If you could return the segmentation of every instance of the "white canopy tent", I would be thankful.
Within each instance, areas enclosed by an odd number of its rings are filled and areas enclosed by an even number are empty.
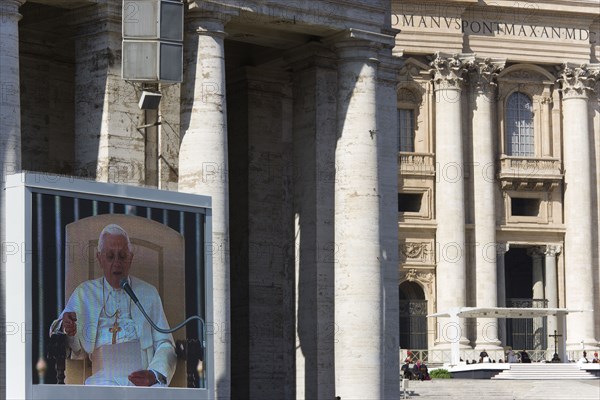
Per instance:
[[[449,323],[460,329],[460,318],[531,318],[552,316],[556,316],[558,320],[558,326],[561,331],[557,333],[561,335],[557,351],[561,360],[566,360],[566,315],[570,313],[579,312],[585,312],[590,310],[578,310],[562,308],[514,308],[492,307],[459,307],[449,309],[448,311],[431,314],[427,316],[428,318],[439,317],[451,318]],[[457,331],[457,339],[451,341],[451,365],[458,365],[460,358],[460,348],[459,344],[460,332]]]

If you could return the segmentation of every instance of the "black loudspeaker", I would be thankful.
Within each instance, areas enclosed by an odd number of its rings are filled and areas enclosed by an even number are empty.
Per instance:
[[[149,110],[153,110],[158,109],[161,99],[162,95],[160,93],[156,92],[143,91],[138,105],[140,109]]]

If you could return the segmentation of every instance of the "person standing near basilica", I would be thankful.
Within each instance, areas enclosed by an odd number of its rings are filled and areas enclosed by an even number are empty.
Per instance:
[[[171,334],[163,334],[152,329],[139,310],[120,286],[121,279],[127,279],[151,319],[160,327],[169,328],[160,297],[155,287],[139,279],[129,275],[133,257],[131,243],[125,230],[118,225],[112,224],[105,227],[100,234],[98,244],[97,259],[103,271],[103,277],[84,282],[75,289],[64,310],[50,328],[51,334],[58,332],[68,335],[68,344],[72,351],[71,358],[82,359],[87,356],[92,360],[92,375],[84,381],[86,385],[145,386],[167,386],[175,372],[176,360],[174,341]]]

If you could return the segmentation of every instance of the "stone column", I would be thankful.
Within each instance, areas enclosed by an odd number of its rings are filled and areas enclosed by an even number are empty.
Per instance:
[[[498,305],[496,288],[497,284],[496,251],[495,253],[496,241],[495,188],[495,117],[494,112],[496,100],[496,88],[495,77],[505,64],[502,60],[477,60],[470,75],[472,97],[471,97],[473,114],[472,123],[473,145],[473,166],[475,241],[475,272],[477,285],[476,290],[476,306],[481,307],[494,307]],[[499,349],[498,330],[498,320],[494,318],[477,318],[477,331],[476,348],[480,349],[493,350]]]
[[[212,244],[208,245],[207,251],[212,252],[213,281],[206,283],[213,286],[213,307],[214,320],[207,323],[214,324],[215,374],[215,399],[226,399],[230,397],[230,337],[229,333],[230,319],[229,286],[229,212],[227,121],[225,75],[224,42],[225,35],[223,14],[213,14],[191,12],[187,14],[184,48],[184,81],[181,88],[181,128],[182,138],[179,157],[179,191],[212,196],[212,225],[213,229]]]
[[[385,378],[383,359],[384,331],[384,297],[381,253],[378,162],[377,87],[378,72],[377,45],[371,41],[354,38],[354,31],[348,31],[334,43],[338,56],[337,145],[335,153],[336,172],[335,181],[335,215],[334,219],[335,239],[335,327],[336,331],[335,358],[336,395],[344,399],[382,398]]]
[[[544,289],[543,274],[542,257],[542,253],[540,249],[536,247],[529,249],[528,254],[533,260],[532,265],[532,299],[537,300],[544,299]]]
[[[593,312],[594,304],[592,244],[592,209],[590,147],[590,131],[588,113],[588,94],[598,78],[598,71],[593,71],[585,66],[573,68],[565,64],[557,81],[561,84],[563,116],[563,146],[565,177],[564,214],[566,230],[564,255],[565,259],[565,287],[567,308],[587,310],[581,313],[572,313],[567,316],[567,350],[581,350],[582,346],[589,350],[598,348],[598,341],[595,330]]]
[[[498,243],[496,247],[497,282],[497,301],[498,307],[506,307],[506,291],[505,268],[505,255],[509,248],[509,243]],[[501,340],[501,345],[506,346],[507,341],[506,318],[498,319],[498,333]]]
[[[547,245],[545,252],[545,283],[544,287],[545,297],[548,301],[548,308],[558,308],[558,294],[557,271],[557,266],[556,257],[561,251],[561,245]],[[553,334],[554,330],[558,330],[557,320],[557,316],[547,316],[547,330],[548,334]],[[548,340],[549,348],[554,348],[550,346],[554,340]],[[558,333],[565,334],[559,331]]]
[[[444,312],[451,308],[466,306],[466,260],[467,254],[465,244],[465,189],[463,169],[464,164],[462,118],[462,90],[463,76],[468,65],[468,60],[455,56],[443,56],[438,53],[432,64],[435,98],[435,117],[436,185],[435,191],[437,230],[436,237],[437,269],[436,274],[438,283],[437,290],[437,312]],[[452,341],[460,339],[461,344],[467,345],[469,341],[466,337],[465,320],[460,320],[460,338],[448,337],[448,318],[438,318],[438,346],[448,347]]]
[[[296,352],[296,398],[335,398],[334,339],[331,329],[334,325],[334,216],[335,148],[337,123],[336,118],[337,104],[335,94],[337,90],[337,72],[335,68],[335,54],[322,45],[312,42],[287,54],[286,59],[293,69],[294,79],[293,145],[294,151],[294,211],[297,215],[295,240],[296,280],[296,330],[298,346]]]
[[[121,56],[122,38],[121,3],[115,0],[112,0],[99,4],[74,11],[74,19],[71,23],[75,31],[75,175],[94,178],[99,181],[140,185],[145,185],[145,136],[136,128],[143,124],[144,112],[138,108],[138,90],[132,83],[124,81],[121,77]]]
[[[0,52],[0,159],[2,170],[2,183],[5,183],[5,175],[20,171],[21,167],[21,131],[20,90],[19,59],[19,31],[18,22],[23,17],[19,13],[19,8],[26,0],[3,0],[0,6],[0,18],[2,23],[0,27],[0,37],[1,41]],[[2,191],[2,202],[4,202],[4,195]],[[2,221],[4,221],[4,213],[2,212]]]
[[[378,71],[379,84],[378,89],[378,161],[380,189],[380,215],[395,216],[398,209],[398,162],[397,139],[398,126],[397,105],[397,76],[400,60],[391,56],[391,48],[380,51],[379,58],[381,62]],[[399,360],[399,274],[398,243],[398,223],[397,218],[384,218],[380,220],[379,226],[381,241],[381,245],[384,250],[381,257],[382,263],[385,302],[384,307],[384,346],[385,386],[383,399],[400,399],[399,386],[400,369]]]
[[[544,307],[536,301],[545,299],[544,293],[544,289],[542,257],[543,254],[539,247],[533,247],[528,249],[528,255],[533,259],[532,266],[532,308],[539,308]],[[540,350],[543,338],[541,336],[541,332],[543,325],[543,317],[538,317],[536,318],[532,318],[533,322],[534,344],[534,349]]]
[[[0,191],[0,243],[5,243],[6,224],[5,219],[5,200],[4,187],[6,175],[21,171],[21,127],[19,57],[19,30],[18,23],[21,18],[19,8],[26,0],[3,0],[0,4],[0,149],[1,186]],[[0,347],[0,397],[4,397],[6,385],[5,379],[6,361],[5,345]],[[0,275],[0,303],[5,305],[5,269],[3,257]],[[0,313],[0,326],[6,326],[4,305]]]

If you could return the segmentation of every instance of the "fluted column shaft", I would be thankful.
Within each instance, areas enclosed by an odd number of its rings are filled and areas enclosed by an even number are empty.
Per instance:
[[[179,157],[179,191],[212,196],[212,244],[207,245],[207,252],[212,253],[213,281],[208,283],[213,289],[213,307],[214,321],[208,321],[214,324],[214,338],[215,398],[226,399],[230,397],[230,341],[229,328],[230,324],[229,281],[229,206],[227,124],[224,40],[225,35],[224,26],[226,22],[221,14],[190,13],[186,21],[186,28],[184,48],[184,79],[181,90],[182,98],[181,113],[182,139]]]
[[[503,66],[503,62],[493,62],[486,60],[475,63],[471,77],[473,117],[472,121],[473,143],[473,169],[475,237],[475,266],[476,281],[478,284],[476,290],[476,303],[478,307],[494,307],[498,305],[496,288],[497,284],[496,257],[495,253],[496,239],[495,191],[494,114],[496,85],[494,80],[497,74]],[[477,331],[476,348],[496,349],[500,343],[498,339],[498,320],[494,318],[478,318],[477,323]]]
[[[380,252],[377,132],[377,85],[378,69],[377,50],[371,42],[359,40],[348,40],[335,43],[338,56],[338,136],[335,154],[336,169],[335,192],[335,289],[335,322],[336,328],[335,359],[336,395],[344,399],[382,398],[384,377],[383,362],[383,288]]]
[[[437,312],[443,312],[451,308],[466,306],[466,269],[465,226],[465,200],[463,168],[464,164],[461,96],[462,92],[462,76],[466,71],[464,61],[453,57],[444,58],[438,55],[433,63],[434,87],[436,101],[435,117],[436,131],[435,138],[436,160],[436,209],[437,231],[437,281],[443,283],[437,286]],[[455,327],[448,331],[449,319],[438,317],[438,340],[440,345],[447,345],[457,339]],[[460,324],[460,342],[467,345],[465,322],[462,318]]]
[[[20,171],[21,167],[21,127],[19,59],[19,30],[18,23],[21,18],[19,7],[26,1],[22,0],[1,0],[0,5],[0,151],[1,184],[0,191],[0,243],[5,244],[6,223],[5,216],[5,198],[4,185],[6,181],[6,175]],[[4,397],[6,386],[5,382],[6,358],[5,346],[3,344],[0,348],[0,397]],[[5,265],[3,257],[0,275],[0,303],[5,305]],[[0,315],[0,325],[5,327],[5,310],[3,306]]]
[[[587,68],[571,68],[565,65],[559,79],[562,88],[564,168],[565,172],[564,214],[566,230],[564,255],[565,259],[565,287],[567,308],[588,310],[582,313],[572,313],[567,316],[567,345],[569,349],[581,349],[582,345],[589,349],[599,347],[594,326],[593,310],[594,305],[593,273],[592,244],[592,214],[590,134],[588,112],[588,95],[598,75]]]

